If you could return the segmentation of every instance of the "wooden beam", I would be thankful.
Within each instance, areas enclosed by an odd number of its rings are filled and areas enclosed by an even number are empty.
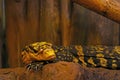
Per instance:
[[[73,0],[73,2],[77,3],[84,7],[96,12],[97,13],[98,13],[114,21],[118,23],[120,23],[120,3],[115,0]]]
[[[71,21],[70,22],[71,18],[71,1],[69,0],[61,0],[61,6],[59,7],[61,7],[60,11],[61,15],[60,13],[61,18],[60,19],[60,23],[62,34],[62,45],[67,46],[68,44],[69,46],[71,41],[70,37],[72,37],[67,35],[71,35],[71,23],[70,25]]]

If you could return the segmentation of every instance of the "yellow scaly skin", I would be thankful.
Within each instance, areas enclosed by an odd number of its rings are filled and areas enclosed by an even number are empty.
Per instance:
[[[22,56],[22,60],[24,64],[26,64],[28,69],[36,70],[40,70],[43,66],[44,65],[49,64],[47,63],[52,63],[56,62],[61,61],[73,62],[78,63],[83,66],[92,67],[101,67],[111,69],[120,69],[120,46],[105,46],[101,45],[91,46],[84,46],[78,45],[65,47],[61,46],[57,46],[50,44],[52,43],[44,42],[36,42],[34,43],[33,43],[29,45],[25,46],[25,47],[21,53]]]

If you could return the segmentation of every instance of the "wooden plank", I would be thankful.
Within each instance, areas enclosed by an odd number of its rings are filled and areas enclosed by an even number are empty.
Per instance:
[[[41,0],[40,5],[40,26],[39,37],[40,41],[47,41],[55,44],[60,45],[62,40],[61,39],[60,23],[60,14],[59,10],[60,6],[59,8],[59,2],[58,4],[59,0]]]
[[[77,4],[74,3],[73,13],[71,14],[73,14],[72,17],[72,28],[73,32],[72,37],[71,44],[76,44],[91,45],[101,45],[99,44],[106,45],[119,45],[119,24],[116,23],[106,18],[91,11],[82,7]]]
[[[22,12],[23,12],[22,8],[24,7],[19,6],[22,4],[23,6],[23,2],[17,2],[14,0],[8,1],[10,0],[6,0],[5,5],[6,3],[6,34],[7,44],[8,58],[8,62],[10,67],[15,67],[19,65],[20,65],[18,58],[19,57],[18,55],[20,51],[20,41],[22,41],[23,38],[21,38],[21,40],[19,40],[20,38],[19,29],[20,31],[19,26],[23,25],[21,26],[24,27],[25,27],[24,23],[25,19],[24,21],[24,16]]]
[[[6,0],[6,35],[7,33],[6,37],[7,41],[8,59],[8,62],[10,67],[14,67],[22,65],[21,64],[20,59],[20,55],[19,55],[21,50],[25,45],[30,43],[33,42],[37,41],[38,37],[38,32],[37,34],[39,27],[39,0],[34,1],[32,0],[19,0],[21,1],[15,0]]]
[[[83,6],[98,13],[112,20],[118,22],[116,23],[120,23],[120,3],[118,1],[114,0],[73,0],[73,2],[75,2],[81,5],[82,6]]]
[[[61,1],[60,5],[61,4],[60,8],[61,6],[60,11],[61,15],[60,13],[61,17],[60,15],[60,25],[62,33],[62,45],[66,46],[69,45],[70,45],[71,40],[70,42],[71,32],[71,16],[72,6],[71,8],[72,5],[70,0],[61,0]]]
[[[61,43],[61,39],[60,22],[59,4],[59,0],[34,0],[36,1],[30,0],[6,0],[6,30],[7,28],[6,33],[7,44],[8,56],[8,62],[10,67],[22,66],[21,65],[20,54],[21,50],[24,46],[33,42],[40,41],[47,41],[56,44],[60,45]]]

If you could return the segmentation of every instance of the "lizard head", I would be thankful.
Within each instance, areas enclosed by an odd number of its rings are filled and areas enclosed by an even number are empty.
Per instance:
[[[31,44],[30,44],[26,46],[25,47],[22,51],[21,53],[22,57],[22,59],[23,63],[28,64],[34,61],[40,61],[51,60],[55,58],[56,58],[55,52],[54,51],[52,47],[52,44],[51,43],[43,42],[36,42]]]

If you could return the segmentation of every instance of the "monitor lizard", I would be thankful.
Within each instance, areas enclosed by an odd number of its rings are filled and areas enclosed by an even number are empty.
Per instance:
[[[73,45],[65,47],[63,46],[57,46],[47,42],[36,42],[31,44],[30,44],[24,47],[21,53],[22,56],[22,60],[25,65],[26,65],[27,69],[32,70],[41,70],[43,66],[50,63],[54,63],[59,61],[63,61],[79,63],[81,65],[87,67],[96,67],[94,68],[100,67],[110,69],[120,69],[120,46],[113,46],[97,45],[91,45],[87,46],[79,45]]]

